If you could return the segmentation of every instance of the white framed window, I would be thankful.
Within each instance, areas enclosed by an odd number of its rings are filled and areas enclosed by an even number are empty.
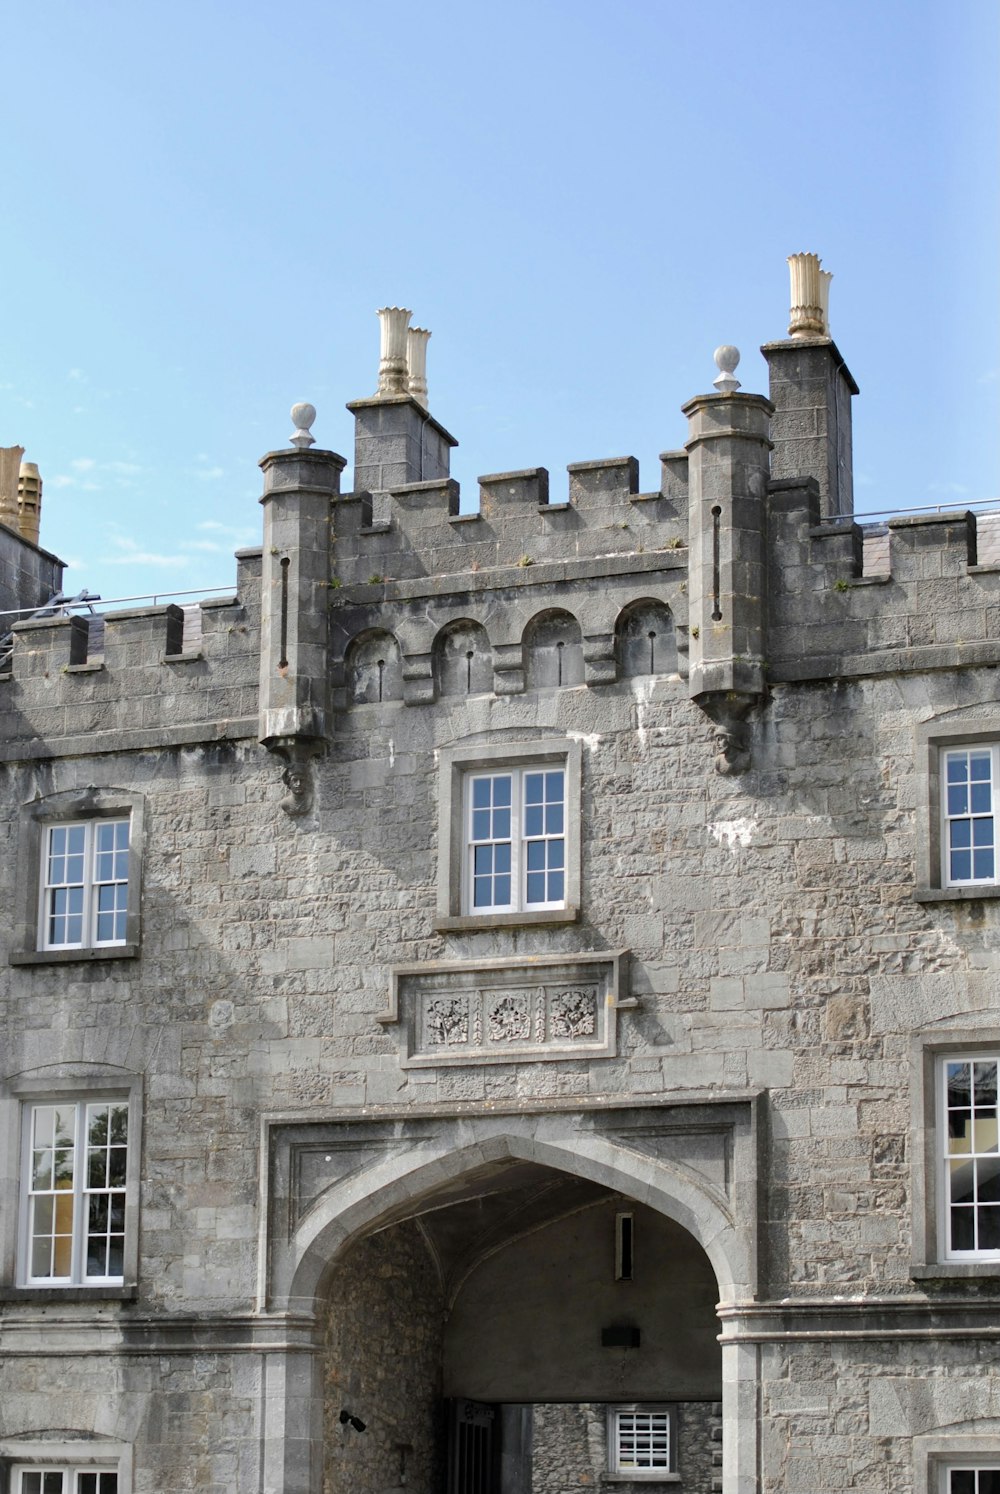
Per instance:
[[[114,1469],[94,1467],[76,1467],[65,1465],[16,1465],[12,1470],[12,1494],[119,1494],[118,1472]]]
[[[126,1198],[129,1176],[129,1101],[125,1098],[96,1097],[91,1099],[60,1099],[28,1104],[24,1108],[25,1155],[23,1169],[23,1279],[25,1286],[118,1286],[124,1283],[126,1251]]]
[[[127,939],[130,833],[130,819],[102,819],[50,824],[43,828],[42,879],[39,915],[39,948],[45,950],[93,948],[126,944]]]
[[[466,775],[465,910],[470,913],[564,908],[566,900],[566,772],[563,763]]]
[[[631,1479],[663,1479],[676,1470],[676,1409],[670,1405],[634,1404],[608,1407],[608,1424],[609,1473]]]
[[[24,804],[20,816],[17,877],[13,909],[10,964],[21,965],[138,957],[140,949],[141,875],[144,816],[143,796],[122,788],[90,788],[65,790]]]
[[[939,1107],[938,1134],[940,1141],[943,1247],[944,1259],[975,1261],[1000,1259],[1000,1113],[998,1109],[998,1070],[1000,1054],[965,1053],[941,1056],[939,1070]]]
[[[995,817],[996,790],[1000,777],[1000,744],[986,742],[943,749],[940,756],[942,831],[941,838],[942,864],[942,885],[954,887],[997,884],[998,871]]]
[[[441,821],[436,928],[443,930],[573,921],[579,917],[581,880],[581,743],[551,738],[534,742],[441,749],[440,806]]]
[[[1000,1462],[991,1467],[970,1464],[954,1465],[942,1469],[942,1479],[940,1487],[940,1494],[1000,1494]]]

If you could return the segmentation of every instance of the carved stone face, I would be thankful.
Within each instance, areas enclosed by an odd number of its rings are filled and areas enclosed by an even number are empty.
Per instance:
[[[290,791],[281,801],[281,807],[288,815],[299,816],[307,812],[310,807],[312,794],[310,776],[306,765],[292,762],[282,773],[282,781]]]
[[[284,780],[291,793],[296,797],[300,797],[307,792],[308,782],[304,769],[298,766],[290,766],[284,774]]]
[[[717,753],[715,761],[716,771],[725,776],[736,775],[747,771],[750,765],[750,755],[746,745],[745,733],[735,730],[729,730],[719,727],[714,734],[714,741]]]

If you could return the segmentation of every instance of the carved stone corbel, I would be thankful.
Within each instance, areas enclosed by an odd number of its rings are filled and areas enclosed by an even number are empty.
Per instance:
[[[736,692],[707,692],[696,697],[696,702],[714,724],[713,740],[716,750],[714,761],[715,771],[723,776],[738,776],[747,772],[751,766],[748,714],[761,700],[756,694]]]
[[[310,813],[314,803],[313,759],[323,751],[323,743],[315,739],[277,738],[268,747],[286,762],[282,774],[282,782],[289,791],[279,802],[282,810],[291,818],[300,818]]]

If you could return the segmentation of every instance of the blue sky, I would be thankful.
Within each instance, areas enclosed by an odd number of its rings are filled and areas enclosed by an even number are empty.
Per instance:
[[[760,343],[786,335],[789,252],[815,250],[832,272],[831,329],[863,392],[855,404],[856,506],[865,511],[1000,497],[1000,252],[998,82],[1000,9],[995,0],[842,0],[842,4],[560,0],[403,4],[183,0],[139,4],[53,0],[5,8],[0,123],[4,226],[0,250],[0,445],[22,444],[45,478],[42,543],[72,562],[67,581],[111,597],[233,583],[232,549],[259,541],[259,456],[288,440],[292,402],[315,403],[317,441],[352,458],[352,423],[344,402],[375,392],[380,304],[405,304],[433,334],[428,355],[431,411],[461,442],[453,462],[467,503],[480,473],[544,464],[559,498],[566,462],[634,453],[645,490],[658,482],[657,453],[685,441],[681,403],[711,386],[715,345],[736,342],[744,389],[767,391]]]

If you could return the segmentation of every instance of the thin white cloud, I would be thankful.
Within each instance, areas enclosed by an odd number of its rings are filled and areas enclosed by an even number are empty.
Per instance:
[[[76,485],[76,478],[65,474],[57,474],[52,476],[44,478],[44,487],[49,490],[56,489],[65,489]]]
[[[968,494],[969,489],[964,485],[953,482],[936,482],[928,484],[927,491],[932,493],[956,495],[960,496]]]
[[[81,368],[71,368],[68,372],[68,379],[76,381],[85,381],[85,375]]]
[[[201,480],[217,480],[225,475],[225,469],[218,466],[214,466],[202,469],[196,469],[195,476]]]
[[[71,460],[70,465],[73,469],[80,472],[89,471],[97,465],[95,459],[87,457],[82,457]]]
[[[259,540],[259,532],[250,526],[239,526],[227,525],[217,520],[204,520],[195,525],[198,530],[217,534],[221,537],[225,537],[226,544],[219,547],[225,552],[232,546],[236,547],[249,545]]]
[[[185,555],[164,555],[159,553],[136,550],[124,555],[102,557],[99,563],[110,565],[127,565],[132,564],[171,568],[183,567],[190,565],[190,557]]]

